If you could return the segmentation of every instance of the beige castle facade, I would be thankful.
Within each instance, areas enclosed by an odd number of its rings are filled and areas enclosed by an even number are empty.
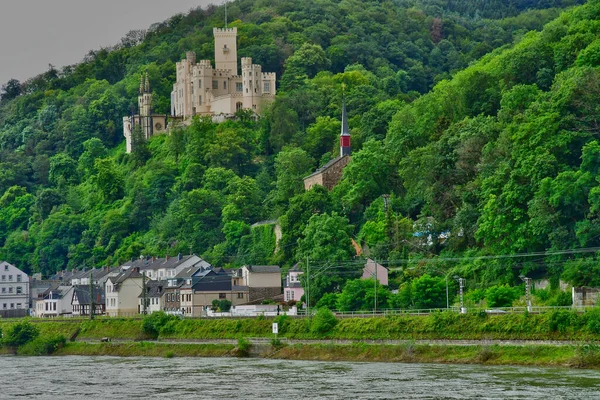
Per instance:
[[[134,131],[139,125],[143,137],[147,139],[154,135],[166,132],[169,125],[176,121],[185,122],[195,115],[210,116],[217,123],[233,117],[236,112],[243,109],[252,110],[259,115],[266,105],[274,100],[276,92],[276,73],[262,72],[261,65],[253,64],[250,57],[241,58],[241,75],[239,74],[237,52],[237,28],[213,29],[215,41],[215,69],[209,60],[196,61],[196,53],[186,52],[186,58],[176,64],[176,80],[171,93],[171,116],[152,113],[152,98],[148,77],[142,76],[138,101],[139,114],[123,118],[123,132],[126,139],[126,152],[132,152]]]
[[[215,40],[215,69],[209,60],[201,60],[196,63],[196,53],[188,52],[185,59],[177,63],[176,68],[177,81],[174,85],[171,95],[171,115],[185,119],[197,115],[213,116],[214,119],[219,120],[233,116],[238,110],[245,109],[260,113],[265,104],[269,103],[273,100],[276,93],[276,73],[262,72],[262,66],[252,63],[252,58],[241,58],[241,75],[239,74],[237,54],[237,28],[222,29],[214,28],[213,32]]]

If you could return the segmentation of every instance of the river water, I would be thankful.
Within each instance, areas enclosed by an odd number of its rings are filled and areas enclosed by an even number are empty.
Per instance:
[[[495,366],[419,364],[322,362],[219,358],[156,358],[78,357],[24,357],[2,356],[0,360],[0,399],[7,399],[227,399],[485,399],[600,399],[600,371],[553,368],[534,368]]]

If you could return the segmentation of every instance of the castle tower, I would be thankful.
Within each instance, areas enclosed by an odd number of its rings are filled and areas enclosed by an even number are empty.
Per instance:
[[[243,100],[243,108],[253,110],[257,113],[259,110],[262,94],[262,67],[252,63],[252,58],[246,57],[241,59],[242,65]]]
[[[232,75],[238,75],[237,52],[237,27],[232,28],[226,28],[222,29],[218,28],[213,28],[213,32],[215,40],[215,69],[220,70],[230,70]]]
[[[344,97],[342,108],[342,123],[340,139],[340,157],[348,156],[351,155],[351,144],[350,137],[349,128],[346,109],[345,103],[345,99]]]
[[[152,96],[150,91],[150,87],[148,74],[146,70],[145,76],[143,73],[140,79],[140,92],[138,98],[139,120],[135,122],[141,125],[142,131],[146,139],[152,136],[153,132],[152,115],[152,109],[151,105],[152,101]]]

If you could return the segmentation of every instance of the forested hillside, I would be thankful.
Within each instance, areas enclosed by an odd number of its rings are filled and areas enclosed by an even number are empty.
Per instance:
[[[50,70],[25,82],[10,81],[3,86],[0,104],[0,257],[28,271],[49,274],[59,269],[111,265],[132,257],[196,252],[217,265],[232,266],[244,263],[277,263],[288,266],[307,257],[318,263],[335,262],[348,268],[321,275],[316,295],[341,286],[355,268],[350,237],[369,249],[371,256],[406,269],[395,280],[396,285],[423,274],[442,275],[451,269],[477,284],[514,283],[519,273],[532,271],[557,278],[564,272],[573,283],[596,281],[591,258],[566,262],[573,254],[548,258],[475,259],[482,256],[595,247],[600,245],[600,185],[596,178],[600,164],[599,126],[600,1],[592,1],[559,14],[579,1],[477,1],[463,0],[313,1],[237,0],[229,3],[230,26],[238,27],[240,52],[279,76],[278,98],[258,121],[242,111],[236,120],[218,124],[199,117],[189,126],[140,144],[133,154],[125,154],[121,120],[135,108],[141,73],[149,72],[156,112],[167,112],[177,61],[189,50],[197,51],[199,59],[213,57],[212,27],[224,26],[224,8],[197,9],[153,26],[148,32],[131,32],[114,48],[91,51],[80,65]],[[302,178],[338,154],[342,90],[344,86],[355,153],[340,183],[331,193],[319,187],[304,193]],[[250,227],[256,222],[279,219],[284,237],[276,248],[271,226]],[[423,262],[437,256],[459,260],[442,263]],[[384,207],[383,195],[390,195],[389,207]]]

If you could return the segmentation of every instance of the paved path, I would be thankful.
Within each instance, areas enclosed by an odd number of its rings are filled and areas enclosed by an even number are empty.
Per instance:
[[[279,338],[282,343],[290,345],[297,344],[328,344],[347,345],[356,343],[390,345],[404,345],[411,344],[415,345],[460,346],[474,346],[489,345],[512,346],[529,346],[533,345],[560,346],[577,345],[589,342],[565,341],[535,340],[490,340],[486,339],[482,340],[308,340]],[[230,344],[237,345],[238,339],[164,339],[162,340],[144,340],[144,342],[171,344]],[[251,338],[246,338],[251,344],[271,344],[272,338]],[[110,339],[114,343],[133,343],[133,340],[123,339]],[[100,340],[92,340],[78,339],[77,341],[93,343],[98,343]]]

